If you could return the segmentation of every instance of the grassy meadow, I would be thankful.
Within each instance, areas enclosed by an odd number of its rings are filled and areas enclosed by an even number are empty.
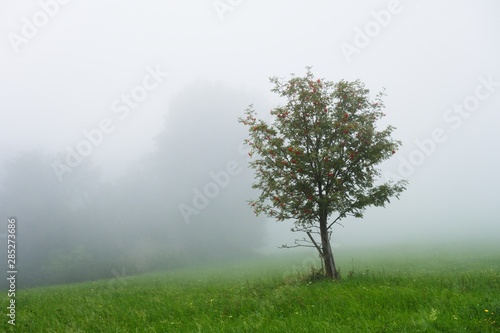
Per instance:
[[[334,248],[342,276],[341,282],[315,280],[308,267],[319,262],[314,252],[307,253],[284,249],[284,254],[249,260],[185,268],[117,279],[21,290],[16,293],[16,326],[9,325],[5,315],[0,327],[0,332],[52,332],[57,333],[76,332],[343,332],[500,332],[500,245],[493,244],[461,245],[436,247],[397,247],[356,249]],[[8,302],[7,293],[3,291],[2,305],[5,314]]]

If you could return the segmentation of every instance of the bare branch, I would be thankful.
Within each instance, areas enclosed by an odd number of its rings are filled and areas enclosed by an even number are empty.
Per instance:
[[[280,248],[288,248],[286,249],[291,248],[295,248],[301,246],[300,244],[294,245],[281,244],[283,245],[277,247]]]
[[[314,239],[311,235],[310,232],[307,232],[307,234],[311,241],[314,245],[320,254],[322,257],[323,255],[323,253],[321,249],[318,245]]]
[[[327,230],[331,228],[333,225],[334,224],[336,223],[341,224],[337,222],[339,219],[340,221],[340,219],[342,215],[339,215],[327,228]]]

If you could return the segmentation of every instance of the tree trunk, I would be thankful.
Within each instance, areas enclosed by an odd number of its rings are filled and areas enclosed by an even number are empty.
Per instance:
[[[332,250],[331,247],[330,240],[327,227],[327,220],[326,216],[322,216],[320,222],[321,243],[323,259],[325,271],[325,276],[332,279],[337,280],[340,278],[339,274],[336,268]]]

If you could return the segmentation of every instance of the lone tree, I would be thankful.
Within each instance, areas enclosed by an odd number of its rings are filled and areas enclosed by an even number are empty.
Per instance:
[[[305,232],[307,237],[295,241],[296,246],[315,246],[322,258],[325,276],[334,279],[340,279],[335,263],[330,243],[332,226],[347,216],[362,218],[367,206],[384,206],[393,195],[397,197],[405,189],[406,181],[380,182],[380,171],[376,166],[393,155],[402,143],[391,138],[394,127],[388,126],[384,129],[377,129],[376,122],[384,116],[381,91],[372,101],[369,97],[369,92],[359,80],[353,82],[341,81],[335,83],[315,78],[308,67],[306,77],[292,77],[289,81],[275,77],[270,79],[275,85],[272,91],[287,99],[287,104],[271,110],[272,123],[257,118],[252,105],[247,109],[244,117],[237,120],[249,127],[249,137],[244,141],[250,148],[249,154],[252,158],[249,164],[255,171],[256,181],[252,187],[261,191],[259,199],[249,201],[256,214],[263,213],[280,221],[294,219],[295,226],[292,231]]]

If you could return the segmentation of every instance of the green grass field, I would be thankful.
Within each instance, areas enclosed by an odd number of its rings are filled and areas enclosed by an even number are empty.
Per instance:
[[[480,246],[414,247],[402,247],[379,249],[337,249],[337,262],[341,270],[342,282],[312,281],[305,278],[309,266],[318,261],[313,252],[306,254],[291,250],[284,250],[285,255],[193,268],[187,268],[111,280],[20,290],[16,296],[16,326],[9,325],[5,314],[1,326],[1,332],[58,332],[305,332],[500,332],[500,246],[493,244]],[[7,293],[3,291],[2,307],[7,314]]]

